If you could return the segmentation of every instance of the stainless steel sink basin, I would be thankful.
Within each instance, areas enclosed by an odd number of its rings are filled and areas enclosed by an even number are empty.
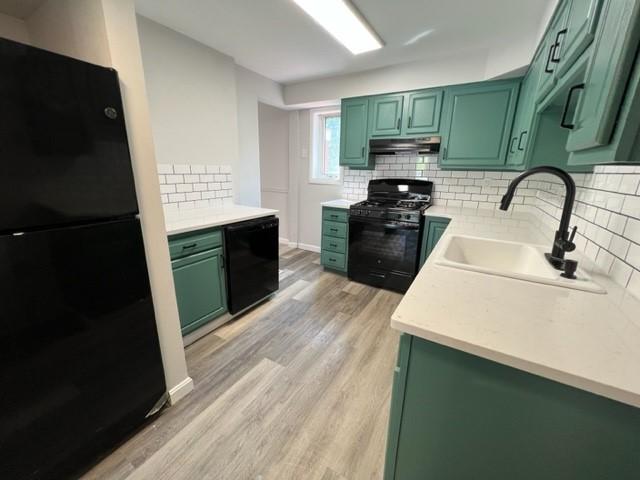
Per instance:
[[[577,279],[571,280],[560,276],[561,272],[555,269],[549,264],[543,254],[549,247],[521,243],[495,240],[459,235],[450,235],[443,238],[444,245],[438,250],[440,254],[436,260],[436,264],[493,275],[591,292],[596,293],[606,293],[606,290],[594,282],[584,271],[579,268],[576,273]]]

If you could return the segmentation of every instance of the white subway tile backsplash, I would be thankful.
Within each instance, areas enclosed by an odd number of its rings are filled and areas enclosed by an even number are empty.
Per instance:
[[[591,174],[572,174],[578,186],[572,224],[578,227],[576,242],[579,249],[595,262],[618,283],[640,297],[640,166],[599,166]],[[434,182],[433,201],[434,205],[488,209],[498,208],[502,196],[511,179],[516,177],[518,172],[474,171],[440,171],[435,156],[379,156],[376,160],[376,169],[372,171],[343,169],[343,197],[356,201],[366,198],[368,181],[375,178],[396,177],[423,178]],[[527,211],[536,215],[550,235],[556,230],[562,211],[564,187],[554,175],[538,175],[521,183],[514,198],[512,208],[516,211]]]
[[[230,166],[222,165],[215,165],[159,164],[158,168],[161,194],[161,200],[165,209],[186,209],[212,207],[219,207],[233,202],[232,170]]]

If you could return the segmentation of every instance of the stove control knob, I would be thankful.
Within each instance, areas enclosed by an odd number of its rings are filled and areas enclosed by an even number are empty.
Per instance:
[[[411,219],[412,215],[411,217],[411,214],[406,214],[405,217],[405,219],[409,219],[407,220]]]

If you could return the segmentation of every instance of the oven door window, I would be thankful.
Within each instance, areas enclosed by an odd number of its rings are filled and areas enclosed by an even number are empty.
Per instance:
[[[367,269],[371,268],[389,271],[394,271],[412,275],[416,273],[419,239],[419,225],[401,225],[376,221],[350,219],[349,246],[349,253],[350,267]]]

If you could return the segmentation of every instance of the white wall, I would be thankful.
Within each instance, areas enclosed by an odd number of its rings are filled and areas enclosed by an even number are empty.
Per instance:
[[[260,183],[260,159],[258,102],[260,102],[278,107],[284,106],[282,88],[280,84],[240,66],[236,66],[237,116],[238,120],[237,125],[238,130],[239,148],[238,160],[233,166],[235,199],[236,203],[255,206],[260,206],[261,202]]]
[[[0,13],[0,37],[8,38],[8,39],[27,44],[30,43],[29,33],[26,24],[23,20]]]
[[[235,164],[238,157],[237,106],[236,97],[235,66],[233,59],[185,36],[139,15],[138,24],[145,77],[149,101],[157,162],[163,164]]]
[[[104,66],[111,66],[110,50],[106,35],[102,3],[94,0],[85,1],[77,0],[49,0],[38,8],[33,14],[26,19],[31,44],[35,46]]]
[[[259,117],[259,141],[261,200],[262,207],[279,210],[280,226],[280,239],[289,241],[288,213],[289,207],[289,112],[260,102],[258,111]]]
[[[299,110],[293,117],[295,125],[293,129],[298,131],[298,138],[293,142],[294,146],[291,162],[291,169],[293,181],[297,184],[297,188],[290,188],[291,192],[296,190],[294,199],[297,218],[296,231],[290,234],[291,240],[298,243],[300,247],[319,251],[321,235],[321,202],[337,199],[342,197],[342,185],[313,184],[309,181],[310,173],[310,160],[309,156],[311,137],[311,119],[310,110]]]
[[[406,63],[367,71],[291,84],[284,86],[284,97],[286,105],[308,105],[321,104],[328,101],[335,101],[341,98],[424,88],[484,80],[487,62],[487,51],[478,51],[472,55],[452,56],[435,60]]]

